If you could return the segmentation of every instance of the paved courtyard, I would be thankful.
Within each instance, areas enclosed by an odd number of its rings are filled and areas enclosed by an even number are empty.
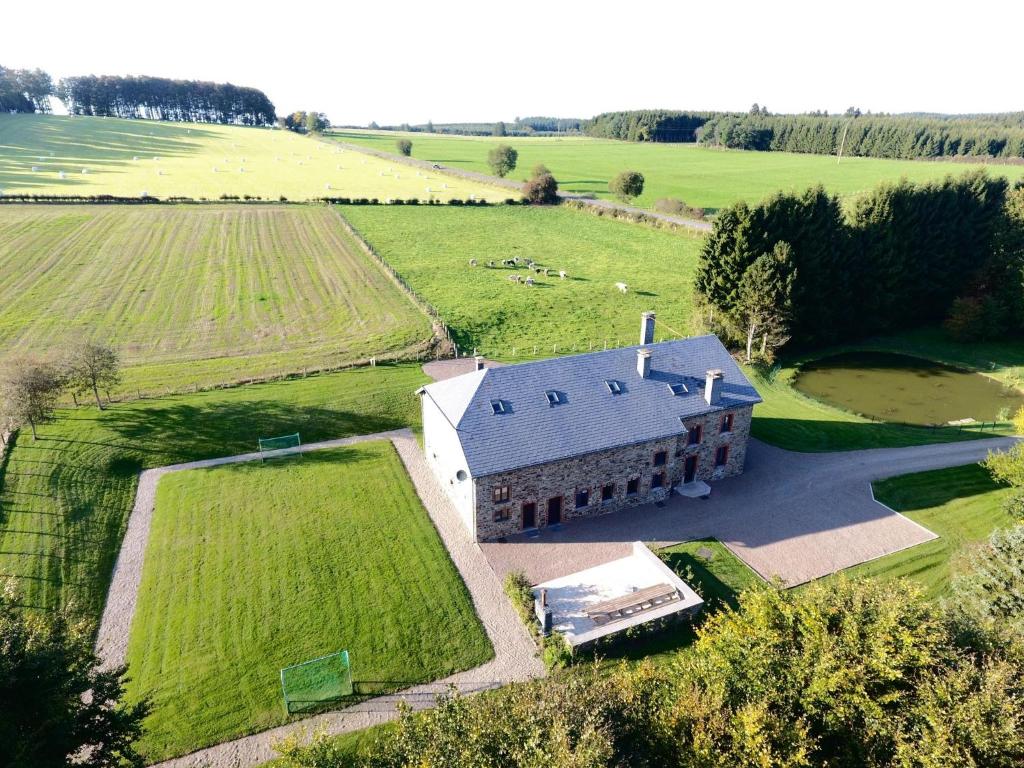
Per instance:
[[[792,586],[934,539],[935,534],[872,499],[870,481],[901,474],[973,463],[984,459],[990,450],[1004,450],[1015,443],[1010,437],[917,447],[814,454],[788,452],[751,439],[744,474],[715,483],[709,500],[673,497],[662,507],[649,505],[565,524],[559,531],[543,530],[534,539],[521,534],[505,542],[480,545],[498,577],[512,570],[523,570],[534,584],[628,555],[631,541],[641,540],[659,547],[705,536],[719,539],[758,574],[767,579],[776,576]]]

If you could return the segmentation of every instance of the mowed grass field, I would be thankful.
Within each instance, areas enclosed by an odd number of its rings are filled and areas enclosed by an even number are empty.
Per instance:
[[[905,577],[918,582],[929,597],[936,598],[948,594],[953,562],[964,549],[987,538],[994,529],[1012,526],[1016,522],[1001,506],[1012,490],[995,482],[983,466],[975,464],[959,467],[905,475],[873,483],[875,498],[937,534],[939,538],[846,570],[848,575],[891,579]]]
[[[0,346],[6,356],[58,352],[67,343],[86,338],[110,342],[119,349],[127,369],[125,390],[157,392],[176,387],[225,383],[248,378],[332,366],[427,345],[432,334],[429,321],[343,229],[335,209],[319,206],[15,206],[0,206]]]
[[[654,309],[658,314],[658,340],[688,334],[692,295],[692,277],[701,242],[698,237],[603,219],[571,209],[506,207],[467,208],[347,207],[342,213],[415,290],[442,313],[463,353],[474,350],[491,357],[507,360],[546,356],[635,343],[639,333],[640,312]],[[551,276],[533,275],[537,285],[530,287],[509,281],[511,275],[531,276],[527,268],[500,268],[501,260],[518,256],[554,270]],[[628,283],[629,291],[623,295],[614,285],[618,282]],[[570,277],[561,281],[557,271],[565,270]],[[499,266],[493,270],[485,265],[493,259]],[[471,259],[479,261],[476,267],[468,266]]]
[[[449,136],[436,134],[387,132],[348,129],[331,132],[331,138],[394,153],[397,138],[408,137],[413,143],[413,157],[456,168],[489,173],[486,161],[489,148],[505,142],[519,150],[518,166],[508,178],[525,179],[535,164],[542,163],[552,171],[563,191],[590,194],[609,199],[608,182],[622,170],[637,170],[645,175],[645,191],[635,204],[650,208],[661,197],[673,197],[711,212],[741,199],[752,203],[780,190],[800,191],[819,183],[844,198],[852,198],[886,180],[908,179],[919,182],[964,172],[978,166],[960,163],[859,158],[845,158],[838,165],[835,157],[786,153],[719,150],[689,144],[635,143],[577,137],[498,138]],[[1015,180],[1024,177],[1024,167],[987,164],[988,171]]]
[[[391,442],[379,441],[276,460],[173,473],[160,480],[138,604],[129,640],[130,699],[149,698],[153,704],[140,747],[150,760],[169,757],[288,721],[283,709],[279,669],[345,648],[350,651],[356,693],[374,693],[440,678],[486,661],[494,655],[461,578],[430,520]]]
[[[40,426],[40,440],[34,441],[29,433],[20,433],[0,466],[0,577],[14,577],[26,607],[41,610],[70,606],[87,619],[98,622],[135,493],[138,472],[145,468],[254,451],[259,437],[300,432],[304,443],[419,425],[419,403],[413,391],[428,381],[418,364],[377,366],[284,381],[117,404],[102,412],[93,407],[61,410],[54,421]]]
[[[470,197],[500,201],[509,196],[506,190],[438,173],[417,174],[413,170],[361,153],[341,149],[334,144],[277,129],[90,117],[1,114],[0,119],[0,191],[6,194],[43,194],[139,196],[143,193],[160,198],[175,196],[216,199],[223,195],[248,195],[277,200],[281,195],[293,201],[327,197],[449,199]]]

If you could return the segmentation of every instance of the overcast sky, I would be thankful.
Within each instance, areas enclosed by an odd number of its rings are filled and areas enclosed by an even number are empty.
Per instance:
[[[0,64],[11,67],[42,67],[56,77],[77,74],[140,74],[231,82],[263,89],[281,113],[298,109],[320,109],[336,124],[509,120],[528,115],[588,117],[602,111],[642,108],[745,110],[755,101],[775,111],[842,110],[851,105],[874,111],[992,112],[1024,110],[1020,74],[1024,66],[1024,4],[1019,0],[956,2],[863,1],[852,3],[725,0],[616,2],[560,0],[502,2],[437,0],[362,2],[190,0],[165,2],[4,2]]]

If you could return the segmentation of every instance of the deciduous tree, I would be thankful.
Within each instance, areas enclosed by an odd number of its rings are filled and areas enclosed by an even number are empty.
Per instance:
[[[104,408],[99,392],[101,388],[105,390],[117,385],[121,381],[120,362],[117,350],[112,346],[96,342],[86,342],[75,346],[71,349],[67,361],[68,384],[77,392],[91,391],[100,410]]]
[[[616,197],[625,202],[628,202],[635,198],[640,196],[643,192],[645,180],[643,175],[637,171],[628,170],[620,173],[609,182],[609,189]]]
[[[33,435],[33,439],[37,439],[37,426],[51,418],[59,395],[65,385],[65,379],[58,367],[49,362],[31,359],[24,359],[7,364],[0,380],[0,399],[4,403],[1,410],[18,426],[29,425]]]
[[[488,156],[488,164],[494,174],[502,178],[515,169],[518,158],[518,151],[511,146],[506,144],[502,144],[490,149]]]
[[[90,626],[64,613],[29,612],[21,608],[13,579],[0,584],[0,754],[3,764],[12,768],[64,768],[71,765],[87,768],[114,768],[145,765],[131,744],[141,735],[142,722],[149,708],[145,702],[128,705],[122,704],[126,668],[101,669],[100,661],[93,652]]]

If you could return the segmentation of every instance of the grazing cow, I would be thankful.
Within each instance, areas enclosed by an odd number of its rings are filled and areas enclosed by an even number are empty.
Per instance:
[[[478,264],[477,260],[474,258],[469,260],[469,266],[472,267],[476,267]]]
[[[516,261],[512,259],[506,259],[502,262],[504,266],[511,267],[516,267],[517,265]]]
[[[543,273],[545,277],[549,277],[550,275],[550,271],[552,271],[548,268],[543,268]]]
[[[521,279],[519,274],[515,274],[511,275],[507,278],[514,283],[519,283]]]
[[[490,268],[494,268],[495,266],[495,261],[491,260],[489,260],[487,264],[488,267]]]
[[[525,281],[525,285],[528,286],[532,286],[536,283],[535,282],[533,277],[527,277]]]
[[[622,282],[619,282],[614,285],[619,291],[619,292],[624,294],[628,292],[628,285]]]
[[[564,280],[568,278],[568,274],[565,270],[560,270],[559,272],[559,276],[561,280]]]

